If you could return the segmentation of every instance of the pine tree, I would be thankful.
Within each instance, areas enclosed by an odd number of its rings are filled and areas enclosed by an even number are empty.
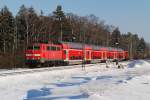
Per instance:
[[[19,48],[18,49],[24,50],[26,41],[26,32],[27,34],[26,29],[26,21],[25,16],[26,18],[25,14],[27,10],[27,9],[23,4],[20,8],[20,9],[16,16],[16,27],[17,39],[17,43]]]
[[[53,27],[53,32],[55,33],[54,38],[56,38],[56,40],[61,41],[70,41],[71,35],[71,26],[68,21],[63,11],[62,12],[62,8],[61,5],[58,5],[56,9],[57,10],[53,12],[54,16],[53,15],[54,19],[54,24],[53,22],[54,26],[53,24],[54,29]]]
[[[3,52],[4,53],[8,52],[12,52],[13,51],[12,49],[14,45],[14,34],[15,36],[14,31],[14,26],[15,28],[14,22],[14,18],[12,14],[6,6],[5,7],[1,9],[0,14],[0,38],[1,36],[0,41]]]
[[[117,28],[112,32],[111,39],[111,43],[113,47],[118,47],[119,44],[120,46],[120,35],[121,37],[120,33],[119,28]]]
[[[144,38],[141,38],[140,40],[137,48],[137,52],[144,53],[146,48],[146,44],[144,40]]]
[[[20,9],[16,17],[17,29],[18,36],[20,44],[20,46],[24,45],[24,47],[25,47],[33,41],[33,33],[39,30],[38,29],[37,27],[40,25],[38,25],[39,19],[33,7],[27,8],[23,5],[20,7]]]

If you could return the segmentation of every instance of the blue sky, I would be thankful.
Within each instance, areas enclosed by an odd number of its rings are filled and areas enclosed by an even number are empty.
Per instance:
[[[26,5],[28,7],[33,6],[39,13],[41,9],[46,14],[52,13],[56,8],[57,5],[62,5],[64,11],[68,13],[71,12],[79,15],[84,16],[91,14],[93,14],[100,18],[100,19],[105,21],[105,23],[114,25],[119,27],[122,33],[123,32],[131,32],[139,34],[140,37],[144,37],[144,39],[148,42],[150,42],[150,11],[150,0],[0,0],[0,8],[1,8],[5,5],[12,11],[14,15],[18,12],[19,8],[22,4]]]

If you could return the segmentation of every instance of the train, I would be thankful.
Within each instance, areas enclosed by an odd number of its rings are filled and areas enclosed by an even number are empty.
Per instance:
[[[57,44],[51,43],[33,43],[29,45],[25,51],[25,64],[31,67],[44,66],[50,66],[55,64],[62,65],[78,64],[87,63],[95,63],[102,62],[108,60],[113,60],[111,61],[120,60],[127,60],[128,58],[128,51],[118,48],[111,47],[107,47],[94,45],[90,45],[81,43],[67,42],[62,42]]]

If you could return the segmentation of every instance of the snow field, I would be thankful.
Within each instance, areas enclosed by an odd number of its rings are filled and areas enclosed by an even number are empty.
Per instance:
[[[57,70],[42,72],[10,76],[4,77],[0,77],[0,100],[149,100],[150,98],[150,63],[146,61],[142,60],[136,60],[138,61],[124,62],[120,63],[126,67],[123,69],[118,69],[116,68],[118,67],[113,64],[109,64],[110,68],[106,68],[106,66],[104,65],[97,64],[93,66],[87,67],[83,71],[82,68],[77,68],[61,70]]]

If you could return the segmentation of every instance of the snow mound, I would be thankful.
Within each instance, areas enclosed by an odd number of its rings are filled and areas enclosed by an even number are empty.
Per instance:
[[[101,96],[101,95],[94,93],[96,94],[90,95],[91,96],[87,99],[90,100],[111,100],[109,99],[105,96]]]
[[[135,68],[146,67],[150,67],[150,63],[148,61],[140,60],[136,60],[132,61],[128,64],[128,68]]]

